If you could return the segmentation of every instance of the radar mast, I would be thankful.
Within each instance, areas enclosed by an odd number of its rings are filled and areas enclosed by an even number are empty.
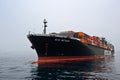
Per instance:
[[[44,24],[44,28],[43,33],[46,34],[46,32],[47,22],[45,18],[43,22]]]

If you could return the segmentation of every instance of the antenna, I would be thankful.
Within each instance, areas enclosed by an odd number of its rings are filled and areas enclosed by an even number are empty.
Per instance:
[[[47,24],[46,26],[47,22],[45,18],[43,22],[44,24],[44,31],[43,29],[44,34],[46,34],[46,30]]]

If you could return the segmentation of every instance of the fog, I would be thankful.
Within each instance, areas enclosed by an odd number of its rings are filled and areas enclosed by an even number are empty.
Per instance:
[[[47,33],[54,32],[66,31],[67,30],[80,31],[84,32],[92,36],[93,35],[104,37],[109,41],[115,46],[116,51],[119,51],[120,45],[120,36],[119,38],[120,30],[119,32],[120,24],[120,1],[118,0],[0,0],[0,50],[1,52],[18,51],[31,51],[32,49],[30,48],[31,44],[27,38],[27,35],[29,31],[36,33],[42,33],[43,31],[43,20],[46,19],[48,23],[47,32]]]

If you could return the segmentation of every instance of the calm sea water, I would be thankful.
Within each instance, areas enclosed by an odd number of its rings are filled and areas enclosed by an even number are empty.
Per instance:
[[[26,53],[26,52],[21,53],[17,52],[19,53],[0,53],[0,80],[120,80],[120,54],[118,53],[116,53],[115,57],[107,59],[92,60],[79,62],[68,63],[52,64],[36,65],[38,64],[31,64],[31,62],[36,60],[37,58],[36,53]]]

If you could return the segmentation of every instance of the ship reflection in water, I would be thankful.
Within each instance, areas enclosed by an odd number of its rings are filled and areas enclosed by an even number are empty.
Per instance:
[[[38,67],[33,67],[31,71],[31,77],[29,77],[33,79],[31,80],[38,80],[36,79],[45,80],[114,80],[114,78],[112,74],[116,71],[114,70],[113,70],[115,66],[114,65],[114,57],[111,58],[103,59],[90,60],[84,61],[69,62],[61,63],[48,63],[40,65],[36,66]]]

